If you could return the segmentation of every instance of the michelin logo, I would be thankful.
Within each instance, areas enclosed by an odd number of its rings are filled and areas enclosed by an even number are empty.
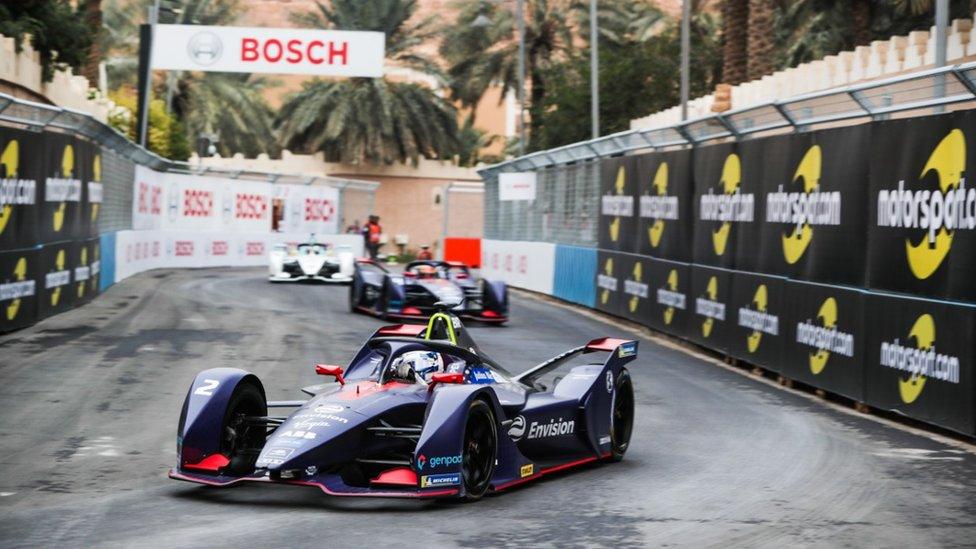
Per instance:
[[[421,488],[426,488],[444,486],[452,486],[460,484],[460,475],[456,473],[452,473],[448,474],[426,475],[421,477]]]

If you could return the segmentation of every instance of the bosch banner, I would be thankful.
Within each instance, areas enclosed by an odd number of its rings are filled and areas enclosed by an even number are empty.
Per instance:
[[[598,241],[600,249],[629,252],[636,252],[637,212],[636,201],[637,189],[636,156],[605,159],[601,163],[601,187]]]
[[[765,139],[765,164],[763,169],[761,235],[758,271],[827,283],[860,285],[864,284],[866,234],[868,162],[867,158],[871,129],[869,124]],[[744,242],[739,249],[749,247]]]
[[[694,173],[694,204],[693,257],[696,264],[731,268],[735,267],[736,245],[743,225],[752,225],[755,221],[755,189],[758,179],[746,182],[744,170],[745,166],[740,156],[738,144],[718,144],[697,148],[693,151]],[[749,159],[762,161],[761,153]],[[754,246],[757,239],[747,244]]]
[[[873,294],[867,297],[865,320],[867,335],[865,358],[866,402],[872,406],[893,411],[970,435],[976,434],[975,399],[976,351],[972,336],[976,333],[976,309],[970,306],[959,306],[937,301]]]
[[[72,284],[74,280],[77,257],[75,241],[47,244],[40,251],[41,260],[40,273],[38,281],[38,309],[37,318],[42,319],[72,308],[75,302],[75,289]]]
[[[784,345],[784,321],[786,306],[783,278],[737,272],[731,274],[731,296],[727,310],[729,330],[726,340],[729,354],[747,362],[773,371],[782,372],[782,357]]]
[[[967,174],[973,173],[976,160],[976,112],[962,111],[941,116],[880,122],[873,126],[870,159],[870,206],[867,213],[869,241],[868,252],[868,285],[872,288],[898,291],[912,294],[973,302],[976,298],[976,188],[967,185]]]
[[[135,172],[132,205],[132,228],[138,230],[154,230],[161,229],[163,225],[163,215],[166,208],[163,181],[163,174],[154,170],[140,165],[136,165]]]
[[[686,330],[686,338],[717,351],[728,352],[732,328],[735,324],[735,313],[730,310],[731,284],[732,280],[731,271],[723,269],[691,265],[691,282],[689,296],[690,317]]]
[[[35,248],[25,250],[0,252],[0,332],[5,332],[31,325],[37,320],[37,302],[39,290],[38,283],[40,268],[40,250]]]
[[[339,194],[338,190],[332,187],[317,185],[273,185],[272,190],[274,200],[281,200],[284,206],[284,215],[281,225],[281,231],[294,233],[336,234],[339,230],[338,221],[338,212]]]
[[[41,134],[13,129],[0,126],[0,251],[30,248],[40,242],[38,202],[43,199],[41,195],[42,188],[43,170]]]
[[[649,290],[650,308],[641,322],[657,330],[679,337],[687,337],[689,320],[693,303],[689,295],[691,284],[691,268],[688,264],[657,259],[651,259],[649,277],[651,286]]]
[[[556,245],[548,243],[492,240],[483,239],[482,244],[482,260],[481,273],[484,278],[491,280],[501,280],[514,286],[550,295],[553,291]]]
[[[299,74],[338,77],[360,77],[377,78],[383,76],[383,62],[385,54],[385,34],[378,32],[259,27],[255,28],[197,25],[155,25],[152,43],[151,62],[152,69],[230,72]]]
[[[691,260],[692,196],[691,161],[692,154],[689,149],[669,152],[644,154],[636,157],[638,184],[638,199],[635,205],[638,231],[636,251],[643,255],[686,262]]]
[[[781,326],[784,342],[781,373],[790,378],[860,402],[864,402],[865,329],[863,313],[863,294],[860,290],[790,280],[785,283],[786,314]]]

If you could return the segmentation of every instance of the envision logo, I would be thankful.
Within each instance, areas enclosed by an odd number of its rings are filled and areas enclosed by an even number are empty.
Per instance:
[[[632,275],[632,279],[625,279],[624,284],[624,292],[632,296],[629,301],[628,306],[631,313],[636,312],[639,305],[639,299],[647,299],[649,291],[648,284],[642,282],[642,264],[638,261],[634,266]]]
[[[878,227],[902,227],[926,230],[928,234],[916,243],[906,238],[906,256],[911,271],[916,278],[925,279],[932,275],[945,259],[952,245],[953,229],[976,229],[976,189],[966,189],[964,175],[966,160],[966,146],[964,134],[955,128],[936,146],[922,170],[920,178],[925,178],[931,171],[937,175],[938,188],[934,190],[912,190],[904,188],[905,180],[899,181],[897,190],[883,190],[878,193],[877,220]]]
[[[605,263],[604,269],[604,273],[598,274],[597,279],[597,287],[602,288],[601,297],[601,303],[605,304],[609,301],[610,293],[617,291],[618,283],[617,279],[613,275],[613,271],[614,267],[612,258],[608,258]]]
[[[60,173],[62,177],[47,177],[45,184],[45,202],[60,202],[59,206],[53,213],[52,222],[54,231],[59,232],[62,228],[65,216],[66,202],[79,202],[81,198],[81,181],[72,177],[74,170],[74,151],[72,145],[66,145],[63,151]]]
[[[935,350],[936,328],[933,317],[927,313],[917,318],[909,333],[909,338],[915,340],[915,347],[904,346],[897,337],[893,342],[882,342],[879,362],[882,366],[908,373],[909,378],[899,378],[899,393],[903,403],[910,404],[918,399],[925,385],[927,377],[955,384],[960,383],[960,361],[958,357],[939,353]]]
[[[16,263],[13,272],[13,281],[7,281],[0,284],[0,301],[11,301],[6,308],[6,316],[8,321],[13,321],[17,316],[20,309],[21,299],[35,295],[35,280],[26,280],[27,270],[27,263],[26,258],[20,257]]]
[[[36,203],[36,180],[19,179],[19,142],[11,139],[4,148],[3,152],[0,156],[0,167],[3,171],[0,175],[0,234],[2,234],[12,216],[14,205],[32,205]]]
[[[45,279],[45,289],[51,289],[52,291],[50,298],[50,302],[52,306],[57,306],[59,302],[61,293],[61,287],[70,284],[71,272],[65,269],[65,250],[61,248],[56,255],[55,260],[55,270],[46,274]]]
[[[809,355],[809,366],[812,373],[816,375],[823,371],[832,352],[852,358],[854,351],[854,340],[853,335],[838,331],[836,326],[838,318],[838,306],[836,300],[832,297],[828,297],[820,306],[817,315],[820,324],[815,324],[810,320],[798,322],[796,326],[796,342],[813,348],[817,350]]]
[[[712,232],[712,241],[715,254],[720,256],[725,253],[730,232],[732,222],[752,222],[754,217],[754,195],[740,193],[739,189],[741,181],[741,166],[739,157],[734,153],[728,155],[723,166],[721,182],[725,194],[715,195],[710,188],[707,194],[700,197],[699,218],[704,221],[719,221],[723,224],[718,229]]]

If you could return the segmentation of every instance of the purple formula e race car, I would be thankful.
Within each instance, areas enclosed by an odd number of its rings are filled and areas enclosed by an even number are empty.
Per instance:
[[[252,374],[235,368],[216,368],[201,372],[191,385],[182,410],[177,437],[177,466],[168,473],[171,478],[220,487],[248,481],[314,486],[331,495],[476,499],[563,469],[599,460],[620,461],[629,446],[634,417],[634,390],[626,365],[637,357],[637,341],[600,338],[560,354],[515,376],[486,356],[471,339],[461,321],[443,305],[425,325],[398,325],[383,327],[370,336],[348,366],[316,364],[316,373],[333,377],[336,381],[304,388],[308,401],[267,402],[262,383]],[[289,415],[274,415],[268,410],[294,409]],[[568,372],[554,376],[561,366]]]

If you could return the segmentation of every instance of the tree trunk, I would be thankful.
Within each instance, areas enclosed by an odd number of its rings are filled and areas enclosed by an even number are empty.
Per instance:
[[[92,30],[92,42],[88,51],[88,55],[81,71],[82,76],[88,79],[89,86],[93,88],[99,88],[99,65],[102,59],[101,45],[102,19],[101,0],[86,0],[84,8],[85,12],[84,15],[86,23]]]
[[[851,19],[853,34],[854,46],[868,45],[871,39],[870,25],[871,19],[870,0],[851,0]],[[976,0],[971,1],[976,2]]]
[[[747,71],[749,80],[755,80],[773,72],[775,65],[774,57],[775,53],[775,46],[773,34],[773,23],[774,7],[773,0],[749,0],[748,13],[748,37],[747,44],[748,50]]]
[[[733,86],[746,81],[747,71],[748,0],[723,0],[723,37],[724,41],[723,58],[723,82]]]

